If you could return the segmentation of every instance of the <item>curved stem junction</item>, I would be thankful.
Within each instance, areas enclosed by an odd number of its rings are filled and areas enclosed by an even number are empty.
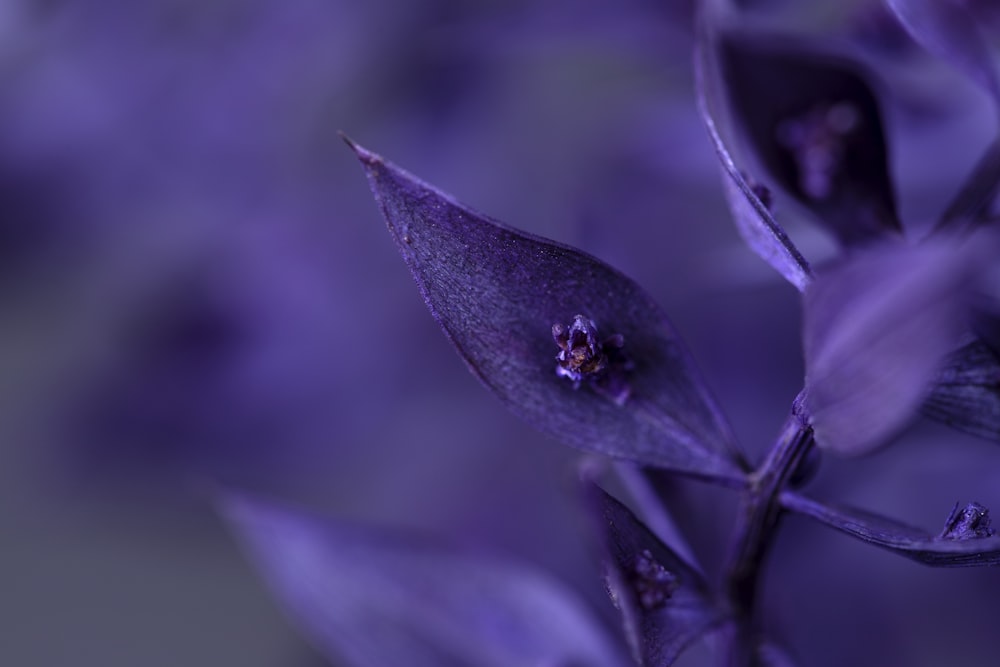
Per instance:
[[[729,664],[733,667],[745,667],[754,664],[754,647],[756,630],[753,621],[761,568],[781,514],[780,494],[814,445],[813,431],[803,405],[803,393],[793,403],[791,414],[785,423],[777,441],[761,465],[750,477],[750,484],[744,493],[726,569],[726,594],[736,621],[737,634],[733,641]]]

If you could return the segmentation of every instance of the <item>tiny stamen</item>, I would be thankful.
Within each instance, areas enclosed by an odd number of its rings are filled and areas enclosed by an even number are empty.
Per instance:
[[[790,152],[797,163],[799,175],[799,188],[812,199],[821,200],[828,198],[833,192],[838,171],[842,170],[848,137],[859,129],[861,122],[860,113],[853,104],[845,101],[829,105],[820,105],[799,116],[787,119],[778,125],[776,132],[778,142]]]
[[[940,537],[949,540],[961,540],[983,538],[994,536],[995,530],[990,526],[989,509],[976,502],[970,502],[964,508],[960,508],[957,502],[947,521]]]
[[[553,336],[560,350],[556,357],[558,364],[556,371],[558,376],[570,378],[577,387],[584,377],[597,374],[607,366],[607,358],[598,339],[595,323],[582,315],[577,315],[568,329],[559,323],[552,327]]]
[[[632,369],[632,364],[621,352],[625,344],[624,335],[614,334],[603,340],[599,336],[595,322],[587,317],[577,314],[569,326],[557,323],[552,326],[552,336],[558,347],[556,374],[572,381],[576,390],[585,380],[596,391],[622,406],[632,391],[625,378],[625,373]]]
[[[649,549],[645,549],[636,558],[630,573],[629,582],[636,594],[636,598],[642,608],[647,611],[652,611],[662,608],[672,596],[679,586],[678,578],[661,565],[653,556]]]

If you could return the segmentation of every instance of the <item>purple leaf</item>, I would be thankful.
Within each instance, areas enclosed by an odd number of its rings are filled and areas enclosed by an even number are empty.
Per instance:
[[[952,355],[940,373],[928,398],[922,407],[922,412],[927,416],[945,423],[959,430],[992,440],[1000,441],[1000,356],[987,343],[977,340],[962,347]]]
[[[962,2],[951,0],[886,0],[889,6],[912,37],[929,51],[949,61],[988,92],[1000,111],[1000,79],[992,52],[981,30],[977,19]]]
[[[577,597],[543,574],[513,563],[450,550],[422,541],[323,519],[241,496],[225,496],[221,508],[272,592],[307,637],[335,663],[361,667],[404,665],[408,667],[508,667],[515,665],[617,667],[626,663],[623,654]]]
[[[1000,564],[1000,538],[989,531],[984,508],[977,503],[971,503],[961,510],[953,511],[946,522],[945,529],[940,536],[934,536],[918,528],[863,510],[821,503],[787,490],[780,496],[785,509],[810,517],[835,529],[869,543],[931,566],[946,567],[964,567]],[[949,533],[949,529],[963,523],[967,530]]]
[[[990,256],[990,244],[933,238],[918,246],[897,244],[870,248],[852,256],[817,278],[804,297],[804,339],[806,374],[806,405],[814,426],[817,445],[842,454],[864,454],[876,448],[908,422],[930,390],[932,380],[968,326],[968,292],[980,264]]]
[[[469,368],[516,414],[544,432],[574,447],[704,477],[741,478],[745,467],[730,430],[664,313],[638,285],[608,265],[575,249],[512,229],[473,211],[378,156],[352,144],[366,171],[374,194],[400,252],[407,263],[430,310]]]
[[[606,552],[605,573],[609,594],[622,615],[626,634],[636,662],[645,667],[663,667],[672,664],[691,643],[726,620],[726,615],[713,604],[701,575],[653,534],[628,508],[592,482],[585,483],[586,498]]]
[[[912,37],[929,51],[947,60],[982,87],[991,97],[997,112],[1000,113],[1000,79],[993,52],[980,27],[981,22],[974,11],[965,3],[952,0],[886,0],[889,6]],[[960,190],[947,207],[939,220],[938,229],[950,228],[969,221],[984,223],[1000,183],[1000,138],[996,138],[987,148]]]
[[[796,663],[783,647],[773,642],[765,642],[757,649],[757,655],[758,667],[796,667]]]
[[[702,36],[698,43],[695,58],[695,77],[700,113],[721,164],[724,192],[738,231],[749,247],[798,289],[803,292],[811,279],[811,271],[807,262],[769,211],[770,199],[769,193],[763,185],[750,183],[744,173],[736,166],[731,151],[732,142],[723,138],[721,114],[722,108],[718,101],[719,95],[713,82],[716,69],[711,59],[711,46],[707,38]]]
[[[976,223],[981,224],[990,223],[991,206],[1000,187],[1000,136],[988,146],[968,177],[942,214],[935,229],[956,229],[962,226],[973,228]]]
[[[815,213],[844,246],[857,244],[901,234],[888,166],[885,134],[878,101],[861,68],[840,58],[824,55],[773,36],[766,41],[734,35],[721,39],[721,59],[731,105],[756,154],[782,188]]]

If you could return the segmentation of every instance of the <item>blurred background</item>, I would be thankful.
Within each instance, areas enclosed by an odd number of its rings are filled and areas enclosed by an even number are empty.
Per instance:
[[[439,333],[383,226],[358,163],[336,135],[339,130],[469,204],[514,226],[581,247],[637,278],[662,304],[691,348],[747,451],[756,458],[768,447],[801,384],[798,294],[740,243],[724,206],[717,165],[693,103],[691,0],[122,0],[7,0],[0,4],[0,609],[0,664],[13,666],[324,665],[272,602],[211,507],[210,491],[222,484],[362,521],[420,529],[535,564],[580,590],[613,623],[573,490],[579,455],[523,426],[480,387]],[[805,665],[993,665],[1000,575],[991,570],[933,571],[791,518],[773,552],[765,595],[773,631]],[[901,215],[916,230],[933,220],[995,132],[988,100],[974,86],[912,45],[876,2],[793,3],[742,2],[758,24],[797,32],[853,53],[880,73]],[[874,508],[937,532],[958,499],[1000,508],[1000,447],[920,422],[894,446],[866,460],[823,461],[814,495]],[[674,513],[710,570],[719,566],[736,498],[722,490],[679,484],[671,488]],[[807,257],[820,264],[834,249],[805,212],[777,193],[777,213]]]

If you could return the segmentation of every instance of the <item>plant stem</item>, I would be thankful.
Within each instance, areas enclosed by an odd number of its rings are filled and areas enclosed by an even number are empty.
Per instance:
[[[783,427],[779,437],[762,464],[750,477],[751,484],[744,494],[726,571],[727,594],[737,625],[737,631],[733,641],[729,664],[734,667],[753,664],[754,651],[752,645],[755,633],[753,622],[761,567],[781,514],[780,493],[814,444],[813,433],[802,403],[803,393],[793,403],[791,414]]]

